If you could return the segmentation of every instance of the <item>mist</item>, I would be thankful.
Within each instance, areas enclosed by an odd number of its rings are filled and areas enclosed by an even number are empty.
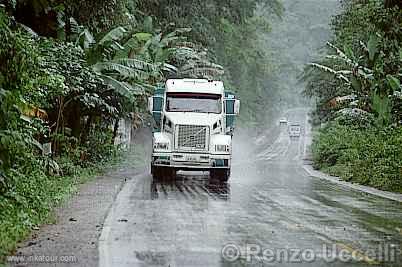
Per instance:
[[[266,13],[265,16],[271,16],[271,32],[261,33],[261,42],[263,49],[269,50],[271,55],[272,64],[275,69],[273,80],[267,82],[266,90],[269,92],[273,88],[277,88],[277,91],[268,93],[272,98],[269,102],[274,104],[274,115],[291,107],[302,107],[309,106],[310,100],[305,98],[302,94],[305,85],[300,80],[305,64],[313,61],[323,53],[326,42],[331,40],[332,34],[330,24],[332,17],[339,12],[339,1],[335,0],[283,0],[283,13],[281,17],[274,17]]]

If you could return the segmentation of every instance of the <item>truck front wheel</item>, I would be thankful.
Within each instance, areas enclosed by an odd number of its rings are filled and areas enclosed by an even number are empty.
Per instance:
[[[214,180],[216,180],[222,182],[227,182],[230,176],[230,169],[213,169],[211,170],[210,171],[210,178]]]

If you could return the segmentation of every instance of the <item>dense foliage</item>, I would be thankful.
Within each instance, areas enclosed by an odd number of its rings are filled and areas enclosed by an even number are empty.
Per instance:
[[[314,156],[315,166],[322,169],[332,175],[339,176],[346,180],[363,184],[378,188],[384,190],[402,192],[401,165],[402,167],[402,128],[393,128],[379,129],[375,128],[363,129],[354,125],[347,125],[337,122],[332,122],[327,126],[321,129],[312,147]]]
[[[21,240],[31,229],[45,220],[54,204],[58,202],[91,172],[91,168],[84,171],[83,167],[95,166],[95,162],[100,163],[116,152],[110,135],[104,136],[108,131],[107,125],[97,129],[100,125],[89,125],[89,129],[83,130],[81,118],[95,114],[104,118],[111,118],[112,114],[108,108],[109,98],[101,93],[107,89],[100,78],[86,66],[83,52],[72,44],[34,37],[21,26],[7,16],[2,8],[0,8],[0,35],[2,39],[0,50],[0,184],[0,257],[15,247],[16,241]],[[53,143],[53,155],[45,155],[43,144]]]
[[[401,190],[402,166],[398,153],[402,123],[401,71],[402,63],[402,15],[399,4],[391,1],[371,0],[360,1],[354,0],[349,0],[342,3],[343,12],[334,18],[332,24],[335,35],[334,40],[327,44],[331,53],[319,62],[311,63],[306,70],[307,84],[305,93],[315,98],[317,105],[313,115],[313,122],[317,125],[324,123],[329,124],[320,130],[315,142],[315,159],[318,167],[323,167],[344,178],[388,190]]]

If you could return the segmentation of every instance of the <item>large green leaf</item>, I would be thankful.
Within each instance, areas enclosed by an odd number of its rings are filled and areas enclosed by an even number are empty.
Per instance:
[[[98,44],[102,45],[107,42],[114,41],[119,41],[123,38],[124,38],[127,32],[128,31],[124,28],[120,26],[118,27],[117,27],[108,32],[98,43]]]
[[[321,71],[329,73],[334,75],[339,79],[347,83],[348,84],[350,83],[349,79],[340,72],[337,71],[327,66],[322,65],[317,63],[309,63],[308,65],[313,67],[314,68],[321,70]]]
[[[146,16],[148,17],[145,17],[143,24],[143,29],[144,27],[145,31],[149,32],[153,32],[153,20],[151,16]]]
[[[361,83],[356,77],[352,76],[351,79],[351,83],[353,88],[358,92],[360,91],[362,86],[361,87]]]
[[[113,78],[113,77],[106,75],[101,75],[101,77],[105,83],[111,87],[115,91],[120,95],[128,99],[133,100],[134,100],[134,97],[133,90],[132,86],[124,82],[121,82],[116,79]]]
[[[327,42],[327,45],[336,51],[337,55],[338,55],[338,59],[340,59],[342,60],[349,65],[353,66],[353,67],[355,66],[355,62],[350,58],[340,49],[331,43],[329,42]]]
[[[391,116],[391,102],[388,96],[382,96],[377,93],[374,93],[373,100],[373,108],[374,110],[377,114],[377,123],[381,126],[387,125],[389,123]]]
[[[396,78],[392,75],[388,74],[387,77],[388,82],[391,88],[395,91],[400,89],[401,87],[401,85],[399,79]]]
[[[119,76],[127,79],[146,80],[149,78],[149,74],[147,70],[139,69],[128,66],[115,61],[107,61],[109,62],[104,62],[98,63],[93,66],[93,70],[98,73],[106,74],[107,73],[111,75],[115,74]]]
[[[80,34],[82,30],[82,28],[76,20],[72,17],[69,20],[70,25],[71,29],[71,32],[76,34]]]
[[[119,58],[121,59],[116,59],[112,61],[110,61],[124,66],[126,66],[132,68],[146,71],[147,70],[152,71],[156,69],[156,68],[155,64],[146,62],[141,60],[130,58]]]
[[[142,32],[138,32],[140,33],[136,33],[132,36],[135,38],[140,41],[144,41],[145,42],[152,38],[153,35],[150,33]]]
[[[163,70],[166,71],[170,72],[174,72],[174,73],[178,71],[178,68],[170,64],[165,63],[164,65],[163,63]]]
[[[346,45],[344,47],[345,55],[350,59],[355,59],[355,56],[353,51],[351,47]]]
[[[114,59],[127,58],[129,58],[134,51],[135,53],[135,50],[139,50],[140,48],[140,44],[139,42],[135,37],[131,38],[126,42],[122,45],[123,49],[117,51],[114,57]]]

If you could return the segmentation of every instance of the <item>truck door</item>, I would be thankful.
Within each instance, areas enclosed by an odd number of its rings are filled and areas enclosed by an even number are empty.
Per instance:
[[[161,125],[163,112],[164,100],[164,95],[165,89],[163,88],[158,88],[157,90],[156,88],[153,98],[153,106],[152,115],[154,119],[155,123],[154,130],[156,131],[160,131],[161,129]]]
[[[236,116],[235,111],[235,101],[236,99],[235,94],[229,91],[225,91],[225,110],[226,116],[225,114],[226,125],[226,129],[225,133],[228,134],[232,135],[234,128],[235,120]]]

